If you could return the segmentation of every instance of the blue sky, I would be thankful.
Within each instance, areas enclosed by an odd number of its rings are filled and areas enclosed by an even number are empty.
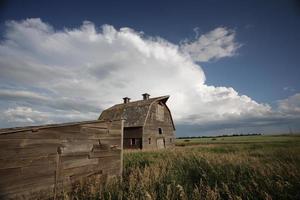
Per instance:
[[[119,28],[128,27],[138,33],[143,32],[143,40],[148,42],[149,38],[162,38],[171,44],[191,54],[191,48],[184,48],[184,44],[191,44],[203,36],[209,37],[209,33],[223,32],[235,47],[229,54],[213,56],[208,59],[193,59],[193,64],[199,66],[200,72],[205,74],[205,85],[214,87],[219,92],[218,87],[231,88],[238,93],[238,97],[245,95],[258,104],[271,106],[271,111],[266,107],[258,111],[254,105],[253,112],[233,110],[230,106],[235,103],[230,103],[226,108],[220,107],[220,112],[222,116],[218,122],[206,118],[201,122],[205,113],[213,113],[213,107],[208,111],[203,112],[203,116],[194,117],[198,113],[193,113],[189,116],[173,102],[171,104],[174,108],[177,120],[179,134],[183,135],[208,134],[234,132],[282,132],[292,126],[296,131],[299,127],[299,99],[297,95],[300,91],[300,56],[300,5],[299,1],[187,1],[183,2],[165,1],[69,1],[1,1],[0,27],[3,52],[8,52],[4,49],[9,48],[12,53],[17,51],[7,44],[9,40],[26,47],[27,51],[31,51],[32,44],[20,44],[20,38],[12,37],[21,33],[17,27],[26,26],[23,19],[40,19],[41,23],[35,21],[35,26],[49,25],[53,30],[62,32],[73,29],[81,30],[83,21],[90,21],[99,33],[103,24],[109,24],[116,30],[122,32]],[[60,120],[70,121],[80,119],[76,114],[65,113],[67,109],[62,109],[58,111],[51,106],[33,102],[26,96],[28,92],[49,97],[54,94],[59,95],[56,89],[36,86],[39,82],[18,81],[14,83],[8,81],[14,78],[25,79],[24,71],[15,72],[21,76],[9,75],[10,71],[4,67],[3,61],[1,68],[3,76],[0,80],[1,88],[5,90],[0,103],[0,109],[9,115],[9,122],[2,121],[1,126],[28,125],[46,122],[56,122]],[[29,117],[27,121],[22,119],[14,121],[15,113],[19,113],[17,119],[23,113],[32,112],[37,117],[41,114],[46,120],[35,120]],[[155,94],[169,93],[175,97],[180,97],[172,87],[164,90],[153,88],[150,92]],[[111,96],[111,101],[97,103],[99,110],[112,103],[117,103],[117,96]],[[75,103],[79,97],[79,93],[64,98],[64,105],[68,104],[68,100]],[[2,53],[2,58],[10,57],[21,58],[26,54],[16,53],[7,54]],[[28,99],[22,100],[11,94],[8,95],[9,91],[20,92]],[[233,113],[243,114],[244,123],[237,123],[237,118],[230,115]],[[71,118],[65,117],[57,118],[53,113],[57,112],[61,115],[61,110]],[[94,96],[81,103],[95,103]],[[193,106],[192,110],[199,109],[199,113],[203,104]],[[39,55],[33,50],[31,56],[36,59]],[[258,112],[269,113],[256,116],[252,114]],[[29,42],[35,42],[25,36],[21,36]],[[118,64],[106,64],[111,69]],[[84,119],[92,118],[94,114],[88,114]],[[269,121],[261,125],[257,125],[259,121]],[[241,102],[241,106],[252,107]],[[7,25],[12,20],[17,23]],[[104,67],[101,71],[102,75],[106,71]],[[131,90],[126,91],[136,97]],[[186,92],[185,96],[191,96],[191,93]],[[62,64],[60,60],[53,64]],[[50,65],[46,60],[43,64]],[[193,123],[187,122],[192,118]],[[144,88],[151,88],[146,84]],[[64,67],[68,61],[64,61]],[[202,95],[204,99],[208,95]],[[94,112],[94,108],[88,108]],[[138,87],[136,92],[141,91]],[[106,94],[102,92],[99,96]]]

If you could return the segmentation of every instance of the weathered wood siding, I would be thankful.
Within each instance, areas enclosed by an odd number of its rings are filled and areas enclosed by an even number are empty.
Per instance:
[[[122,154],[123,144],[122,140],[123,130],[123,120],[110,122],[106,122],[98,120],[96,121],[34,127],[29,127],[10,129],[0,129],[0,199],[6,199],[19,197],[26,198],[42,190],[46,191],[47,197],[54,197],[63,190],[68,190],[74,181],[79,180],[85,177],[96,176],[103,174],[116,175],[120,175],[122,168]]]
[[[169,110],[166,106],[166,105],[160,102],[154,102],[151,107],[144,127],[143,128],[143,149],[156,149],[165,147],[166,148],[174,147],[175,145],[175,131],[172,122],[171,114]],[[161,133],[160,135],[159,129],[161,129]]]

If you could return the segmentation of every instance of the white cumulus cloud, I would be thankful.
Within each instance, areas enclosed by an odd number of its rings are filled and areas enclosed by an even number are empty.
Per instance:
[[[48,121],[48,117],[47,113],[45,113],[38,111],[31,109],[33,108],[21,106],[17,106],[17,107],[8,109],[3,112],[1,118],[4,118],[10,122],[23,123],[30,123],[46,122]]]
[[[300,115],[300,93],[297,93],[285,99],[281,100],[278,101],[278,107],[279,111],[285,114],[294,115]]]
[[[235,41],[235,31],[224,27],[219,27],[201,36],[194,41],[185,41],[180,47],[182,51],[190,55],[193,60],[197,62],[206,62],[211,60],[215,60],[226,57],[231,57],[235,55],[237,50],[242,45]]]

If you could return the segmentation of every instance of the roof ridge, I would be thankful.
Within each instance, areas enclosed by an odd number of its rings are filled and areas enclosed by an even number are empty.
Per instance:
[[[159,99],[163,99],[168,98],[171,96],[169,95],[165,95],[163,96],[155,97],[147,99],[146,100],[142,99],[134,101],[133,101],[126,103],[122,103],[116,104],[110,107],[111,108],[115,106],[125,105],[129,106],[128,105],[135,103],[140,102],[146,101],[144,102],[149,101],[149,102],[152,101]]]

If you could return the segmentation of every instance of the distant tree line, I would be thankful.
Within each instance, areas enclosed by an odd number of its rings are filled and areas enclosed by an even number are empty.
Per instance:
[[[259,136],[263,134],[259,133],[249,133],[247,134],[232,134],[230,135],[226,134],[215,136],[191,136],[177,137],[177,139],[190,139],[205,138],[213,138],[226,137],[230,137],[245,136]]]

